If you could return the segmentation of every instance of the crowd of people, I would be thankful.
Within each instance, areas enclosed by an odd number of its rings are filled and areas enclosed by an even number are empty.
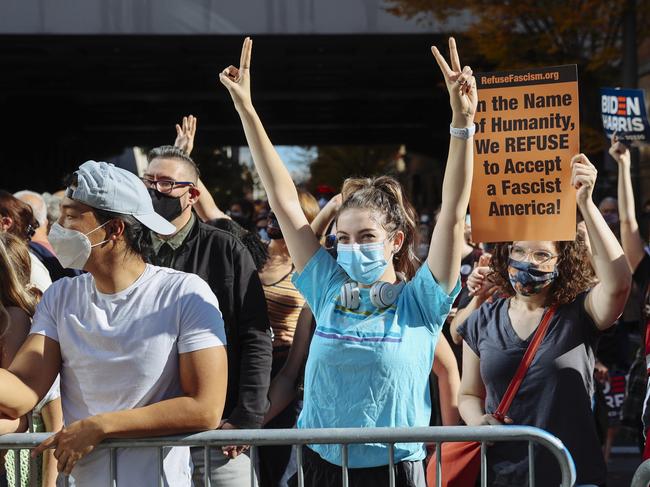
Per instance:
[[[94,449],[105,438],[135,438],[217,429],[392,427],[517,424],[540,427],[563,440],[576,464],[578,486],[603,486],[606,481],[606,458],[620,423],[635,427],[643,447],[642,417],[650,342],[647,334],[634,361],[634,334],[618,332],[633,282],[639,291],[637,322],[627,327],[641,337],[648,317],[650,258],[635,215],[628,147],[614,138],[610,153],[619,166],[618,197],[596,205],[592,197],[598,173],[586,156],[578,153],[570,162],[580,220],[575,241],[520,241],[486,244],[472,241],[468,207],[472,177],[474,120],[478,97],[472,69],[461,65],[455,41],[450,38],[448,62],[436,47],[431,48],[448,91],[453,118],[440,207],[433,218],[418,217],[398,181],[388,176],[349,179],[326,203],[297,187],[269,139],[250,96],[252,39],[244,40],[239,67],[229,66],[218,75],[237,111],[268,202],[239,202],[223,213],[205,186],[191,156],[198,121],[191,115],[178,124],[175,144],[152,148],[142,177],[101,161],[82,163],[59,193],[0,192],[0,432],[50,431],[55,433],[33,451],[42,460],[33,482],[52,487],[66,474],[79,486],[103,485],[111,475],[108,452]],[[211,448],[208,474],[213,486],[250,486],[251,479],[262,487],[296,485],[296,447],[261,447],[254,466],[244,445]],[[506,443],[488,447],[488,485],[519,487],[528,483],[528,449],[526,444]],[[348,455],[350,486],[388,485],[388,445],[351,444]],[[306,486],[340,486],[342,453],[338,445],[301,446]],[[116,466],[118,486],[159,485],[156,448],[118,449]],[[163,471],[165,486],[203,485],[206,466],[203,449],[165,448]],[[428,448],[419,442],[394,445],[396,486],[426,487]],[[542,321],[549,326],[506,416],[494,414]],[[612,414],[603,403],[603,386],[613,368],[626,369],[630,384],[623,410]],[[536,486],[560,485],[560,470],[550,453],[534,450]],[[0,486],[27,480],[30,458],[6,456]]]

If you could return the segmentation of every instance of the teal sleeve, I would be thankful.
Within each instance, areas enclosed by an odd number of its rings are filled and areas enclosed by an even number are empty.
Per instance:
[[[307,302],[317,320],[326,304],[330,302],[339,294],[341,286],[348,280],[348,276],[329,253],[325,249],[321,247],[312,257],[304,268],[301,273],[295,273],[292,280],[295,286],[303,296]]]
[[[400,298],[402,306],[409,311],[410,321],[414,323],[419,322],[428,328],[432,333],[437,334],[442,327],[461,288],[460,278],[453,289],[448,295],[440,286],[431,272],[429,266],[425,263],[420,268],[413,279],[407,283]]]

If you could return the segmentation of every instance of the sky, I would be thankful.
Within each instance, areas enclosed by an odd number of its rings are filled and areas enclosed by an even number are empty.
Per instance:
[[[316,157],[317,151],[316,147],[288,146],[275,146],[275,148],[291,174],[295,182],[299,184],[306,181],[309,177],[309,161]],[[252,158],[248,147],[244,146],[240,148],[240,161],[253,168]]]

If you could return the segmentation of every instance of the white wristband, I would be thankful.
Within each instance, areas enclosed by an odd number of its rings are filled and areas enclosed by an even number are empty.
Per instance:
[[[476,129],[476,125],[472,124],[470,127],[462,128],[456,128],[450,125],[450,132],[451,136],[467,140],[475,134]]]

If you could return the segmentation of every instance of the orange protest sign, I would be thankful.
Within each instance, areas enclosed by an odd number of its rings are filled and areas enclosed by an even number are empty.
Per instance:
[[[519,240],[571,240],[575,239],[576,215],[575,189],[571,186],[570,158],[579,152],[579,115],[577,69],[575,65],[481,74],[476,75],[479,99],[474,140],[474,172],[470,208],[472,219],[472,239],[477,242],[493,242]]]

